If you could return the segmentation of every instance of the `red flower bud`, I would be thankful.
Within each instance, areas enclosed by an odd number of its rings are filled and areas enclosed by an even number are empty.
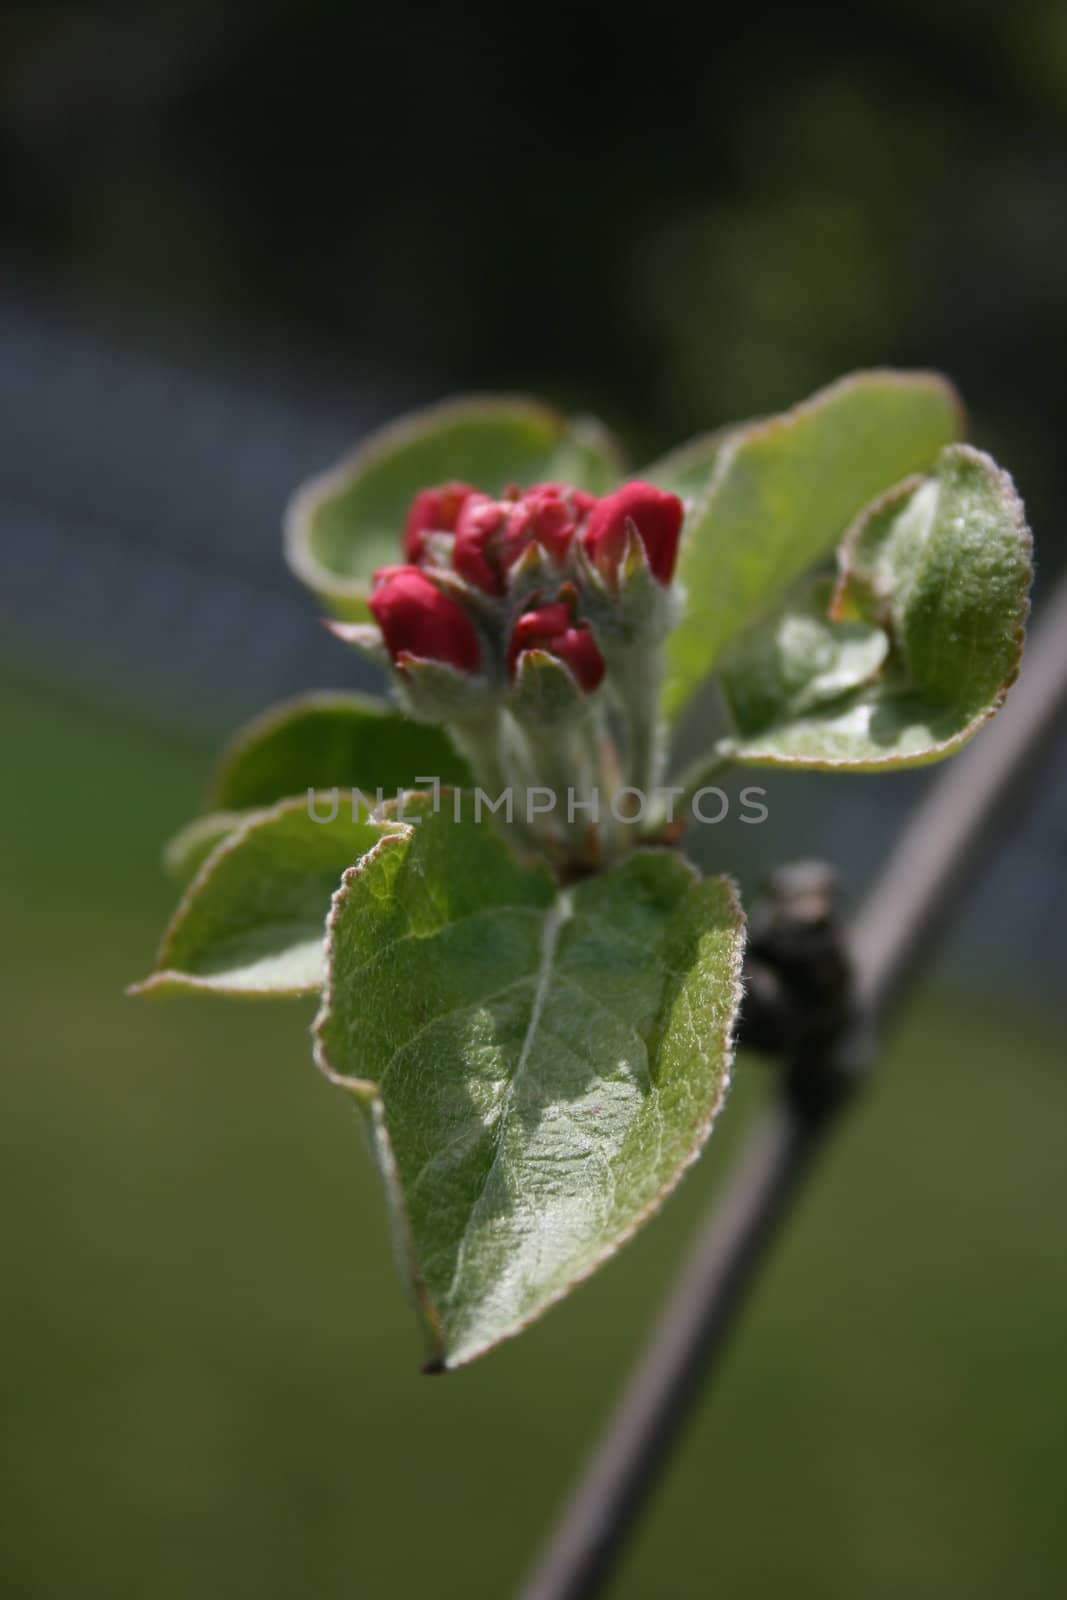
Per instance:
[[[417,563],[423,552],[426,534],[433,532],[453,532],[460,512],[466,499],[474,492],[470,486],[456,481],[420,491],[413,500],[405,523],[403,544],[406,561]]]
[[[492,594],[504,594],[506,574],[532,542],[539,543],[552,559],[561,564],[580,523],[596,503],[594,498],[565,484],[547,483],[534,486],[522,493],[512,485],[499,502],[481,494],[471,494],[462,505],[456,525],[453,549],[453,567],[467,581]]]
[[[524,614],[516,622],[508,653],[508,670],[514,675],[520,654],[525,650],[538,649],[554,655],[569,668],[583,691],[591,692],[597,688],[605,674],[605,663],[590,629],[584,623],[572,627],[569,607],[563,601],[544,606]]]
[[[457,573],[467,581],[491,594],[501,594],[504,590],[503,578],[498,565],[497,544],[510,508],[483,494],[473,493],[465,501],[456,524],[453,548],[453,565]]]
[[[558,563],[562,563],[583,512],[577,504],[578,493],[561,484],[543,484],[527,490],[510,512],[502,553],[503,566],[507,569],[519,559],[529,544],[536,541]]]
[[[597,497],[589,492],[561,482],[544,482],[532,486],[528,492],[550,491],[560,496],[568,498],[579,520],[589,515],[598,503]]]
[[[385,567],[376,573],[369,605],[393,661],[408,655],[449,664],[464,672],[478,672],[481,656],[479,641],[471,622],[459,605],[435,586],[423,572],[414,566]]]
[[[614,582],[619,562],[624,550],[628,525],[632,525],[643,545],[653,576],[664,586],[669,584],[673,575],[684,511],[681,499],[644,482],[634,480],[611,495],[601,499],[590,517],[582,536],[585,549],[598,569],[610,582]]]

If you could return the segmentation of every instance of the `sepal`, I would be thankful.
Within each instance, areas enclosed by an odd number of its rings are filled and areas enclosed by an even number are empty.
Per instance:
[[[589,701],[566,664],[545,650],[527,649],[520,654],[515,677],[508,705],[516,719],[525,725],[542,729],[551,729],[578,719],[588,713]]]
[[[462,724],[492,713],[498,697],[485,676],[462,672],[448,664],[403,654],[394,662],[394,677],[401,700],[411,716],[422,722]]]

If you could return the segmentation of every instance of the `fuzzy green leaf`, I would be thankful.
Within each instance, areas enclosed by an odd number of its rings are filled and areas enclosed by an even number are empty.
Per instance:
[[[236,811],[215,811],[193,819],[176,833],[165,846],[162,859],[164,870],[173,881],[183,888],[191,882],[203,863],[221,841],[234,831],[243,819],[243,813]]]
[[[707,493],[687,515],[677,572],[688,597],[684,616],[668,642],[669,671],[664,708],[675,716],[709,673],[728,644],[773,608],[804,572],[833,549],[846,527],[871,499],[908,474],[930,469],[941,447],[960,436],[961,412],[955,392],[944,379],[925,373],[866,372],[839,381],[788,413],[733,431],[718,454]]]
[[[828,612],[833,589],[831,580],[816,580],[795,593],[773,617],[753,629],[728,650],[720,667],[720,683],[740,738],[751,738],[758,731],[800,718],[875,678],[889,655],[889,639],[881,627],[862,621],[831,621]]]
[[[713,471],[727,443],[737,434],[757,424],[753,422],[732,424],[694,437],[641,469],[635,476],[685,500],[698,500],[707,492]]]
[[[953,753],[1000,707],[1019,668],[1032,574],[1031,540],[1021,503],[1010,480],[987,456],[965,445],[946,448],[929,480],[910,480],[882,498],[857,521],[841,546],[842,573],[832,615],[820,623],[827,642],[884,630],[892,646],[884,665],[865,684],[822,705],[786,696],[745,697],[745,658],[756,647],[746,641],[736,661],[727,661],[722,680],[737,723],[737,734],[720,748],[738,762],[760,765],[861,770],[923,765]]]
[[[270,805],[283,798],[306,794],[307,789],[360,788],[372,800],[379,788],[388,796],[415,786],[418,779],[439,778],[443,784],[468,785],[471,781],[470,769],[441,728],[418,723],[378,701],[352,693],[317,692],[297,697],[270,708],[238,731],[221,754],[208,801],[212,808],[235,810]]]
[[[401,560],[402,529],[411,500],[420,489],[450,480],[465,481],[488,493],[500,493],[511,482],[523,485],[546,480],[567,481],[601,494],[621,477],[622,465],[613,441],[599,423],[587,418],[571,422],[530,400],[483,397],[451,402],[423,410],[378,432],[338,467],[308,483],[291,502],[286,521],[286,551],[291,567],[336,616],[355,621],[366,619],[370,578],[377,568]]]
[[[130,992],[144,994],[204,992],[253,997],[291,996],[314,992],[321,984],[324,967],[324,925],[330,901],[344,870],[382,839],[382,827],[371,823],[361,806],[354,821],[352,794],[341,794],[334,820],[311,820],[307,796],[285,801],[268,810],[250,813],[220,841],[199,868],[164,936],[154,972]],[[317,817],[329,818],[332,796],[319,795],[315,807]]]
[[[346,875],[329,920],[329,975],[316,1031],[316,1059],[362,1106],[386,1189],[401,1263],[426,1329],[433,1366],[459,1366],[521,1329],[613,1253],[657,1207],[702,1149],[729,1078],[730,1032],[738,1005],[742,917],[732,885],[721,879],[700,882],[679,856],[640,851],[609,872],[561,892],[545,869],[520,865],[489,825],[474,822],[469,797],[457,823],[448,794],[439,813],[386,839]]]

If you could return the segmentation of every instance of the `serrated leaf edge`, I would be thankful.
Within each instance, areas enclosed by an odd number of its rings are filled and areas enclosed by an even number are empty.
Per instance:
[[[721,756],[739,766],[816,771],[867,772],[915,769],[935,763],[959,751],[1002,707],[1020,672],[1031,605],[1029,583],[1016,615],[1014,660],[1011,670],[990,702],[957,734],[950,739],[935,742],[913,756],[856,761],[784,756],[744,745],[742,754],[737,748],[737,742],[724,738],[715,748]],[[957,455],[989,468],[1005,494],[1025,558],[1025,569],[1031,583],[1034,575],[1032,532],[1026,519],[1025,506],[1012,477],[991,455],[963,441],[944,446],[938,457],[938,463],[947,455]],[[885,491],[864,509],[845,532],[838,548],[839,574],[830,610],[831,619],[847,588],[847,560],[869,519],[898,498],[902,500],[935,475],[914,475]]]
[[[762,441],[787,430],[799,420],[818,410],[830,399],[854,389],[877,384],[903,388],[923,384],[945,396],[953,413],[957,432],[962,433],[966,425],[966,413],[961,396],[948,377],[932,369],[870,368],[847,374],[813,393],[786,410],[756,421],[725,430],[727,435],[716,459],[705,492],[688,507],[682,531],[677,580],[683,599],[682,623],[685,619],[686,583],[685,560],[694,527],[702,522],[740,450],[753,441]],[[697,686],[690,688],[680,700],[675,693],[673,673],[668,671],[663,686],[662,709],[668,723],[674,725],[697,690]],[[716,662],[711,661],[707,675],[714,674]]]
[[[171,967],[167,963],[173,940],[197,897],[224,859],[237,850],[253,832],[307,806],[307,796],[283,799],[269,807],[249,811],[235,829],[221,840],[205,859],[185,890],[163,933],[154,970],[145,978],[127,987],[126,994],[133,997],[195,992],[200,992],[245,1000],[298,998],[318,993],[320,984],[281,986],[260,992],[241,987],[230,987],[217,981]],[[371,824],[395,831],[397,824],[368,817]],[[328,798],[327,792],[315,791],[314,800]]]
[[[214,844],[239,825],[246,813],[246,808],[238,809],[211,809],[193,818],[171,835],[164,846],[161,857],[161,864],[165,873],[180,886],[188,881],[182,866],[183,859],[190,846],[195,847],[206,836],[211,836],[220,826],[224,826],[224,832],[219,834]]]
[[[723,1068],[716,1097],[696,1130],[691,1148],[663,1186],[621,1232],[579,1272],[553,1292],[538,1308],[518,1321],[502,1335],[455,1358],[447,1358],[438,1310],[421,1276],[403,1190],[399,1180],[379,1084],[372,1080],[352,1078],[334,1071],[320,1033],[330,1013],[332,982],[332,940],[334,921],[344,903],[348,888],[381,850],[405,837],[398,831],[382,839],[345,873],[332,899],[327,921],[326,975],[321,1004],[312,1027],[314,1060],[329,1082],[353,1095],[368,1118],[375,1158],[383,1182],[396,1251],[412,1299],[422,1319],[431,1353],[422,1370],[429,1373],[457,1370],[505,1342],[515,1338],[617,1254],[658,1211],[705,1148],[730,1086],[734,1056],[734,1035],[743,990],[742,977],[745,918],[737,882],[725,875],[705,879],[690,861],[673,851],[643,846],[631,854],[665,855],[683,864],[694,883],[717,882],[725,888],[737,938],[731,957],[727,1008],[719,1045]],[[546,906],[544,916],[550,917],[554,908]],[[405,824],[408,841],[414,829]]]
[[[945,375],[933,369],[870,368],[844,375],[781,412],[753,422],[730,428],[714,467],[704,496],[694,504],[692,515],[696,517],[706,509],[729,470],[740,448],[754,441],[761,442],[789,429],[798,421],[818,410],[829,400],[851,390],[876,384],[904,388],[922,384],[943,394],[953,410],[959,432],[965,429],[967,418],[962,398],[952,381]]]
[[[334,892],[326,919],[325,979],[322,988],[319,1008],[312,1024],[312,1053],[316,1067],[331,1084],[352,1095],[366,1118],[372,1153],[383,1184],[394,1251],[406,1288],[420,1318],[432,1352],[444,1347],[437,1310],[421,1275],[402,1188],[386,1122],[384,1102],[375,1080],[355,1078],[337,1071],[331,1066],[322,1033],[332,1011],[334,934],[338,919],[355,881],[389,846],[409,845],[415,833],[412,824],[398,824],[395,832],[383,836],[374,847],[343,873],[338,889]]]

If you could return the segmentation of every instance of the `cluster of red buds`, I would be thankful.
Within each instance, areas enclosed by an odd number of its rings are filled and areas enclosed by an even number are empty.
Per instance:
[[[563,483],[542,483],[524,490],[510,488],[497,500],[464,483],[452,482],[419,492],[410,507],[403,535],[404,564],[377,571],[369,604],[390,658],[400,666],[419,660],[443,664],[470,676],[499,669],[514,679],[525,651],[538,650],[564,663],[583,693],[596,691],[606,674],[604,651],[588,611],[603,616],[603,605],[582,606],[594,588],[602,599],[617,594],[627,557],[634,554],[658,585],[668,588],[673,576],[683,515],[680,499],[638,480],[601,499]]]
[[[684,512],[681,500],[647,482],[632,481],[602,498],[561,482],[544,482],[493,497],[464,482],[448,482],[417,493],[403,529],[403,564],[384,567],[374,575],[369,606],[375,625],[334,623],[335,633],[392,664],[397,690],[408,711],[419,720],[446,723],[456,746],[468,757],[477,785],[498,796],[552,793],[558,801],[550,818],[528,812],[525,836],[568,870],[602,862],[632,842],[633,829],[597,810],[628,791],[633,795],[654,787],[664,754],[659,702],[664,640],[678,604],[673,582]]]

